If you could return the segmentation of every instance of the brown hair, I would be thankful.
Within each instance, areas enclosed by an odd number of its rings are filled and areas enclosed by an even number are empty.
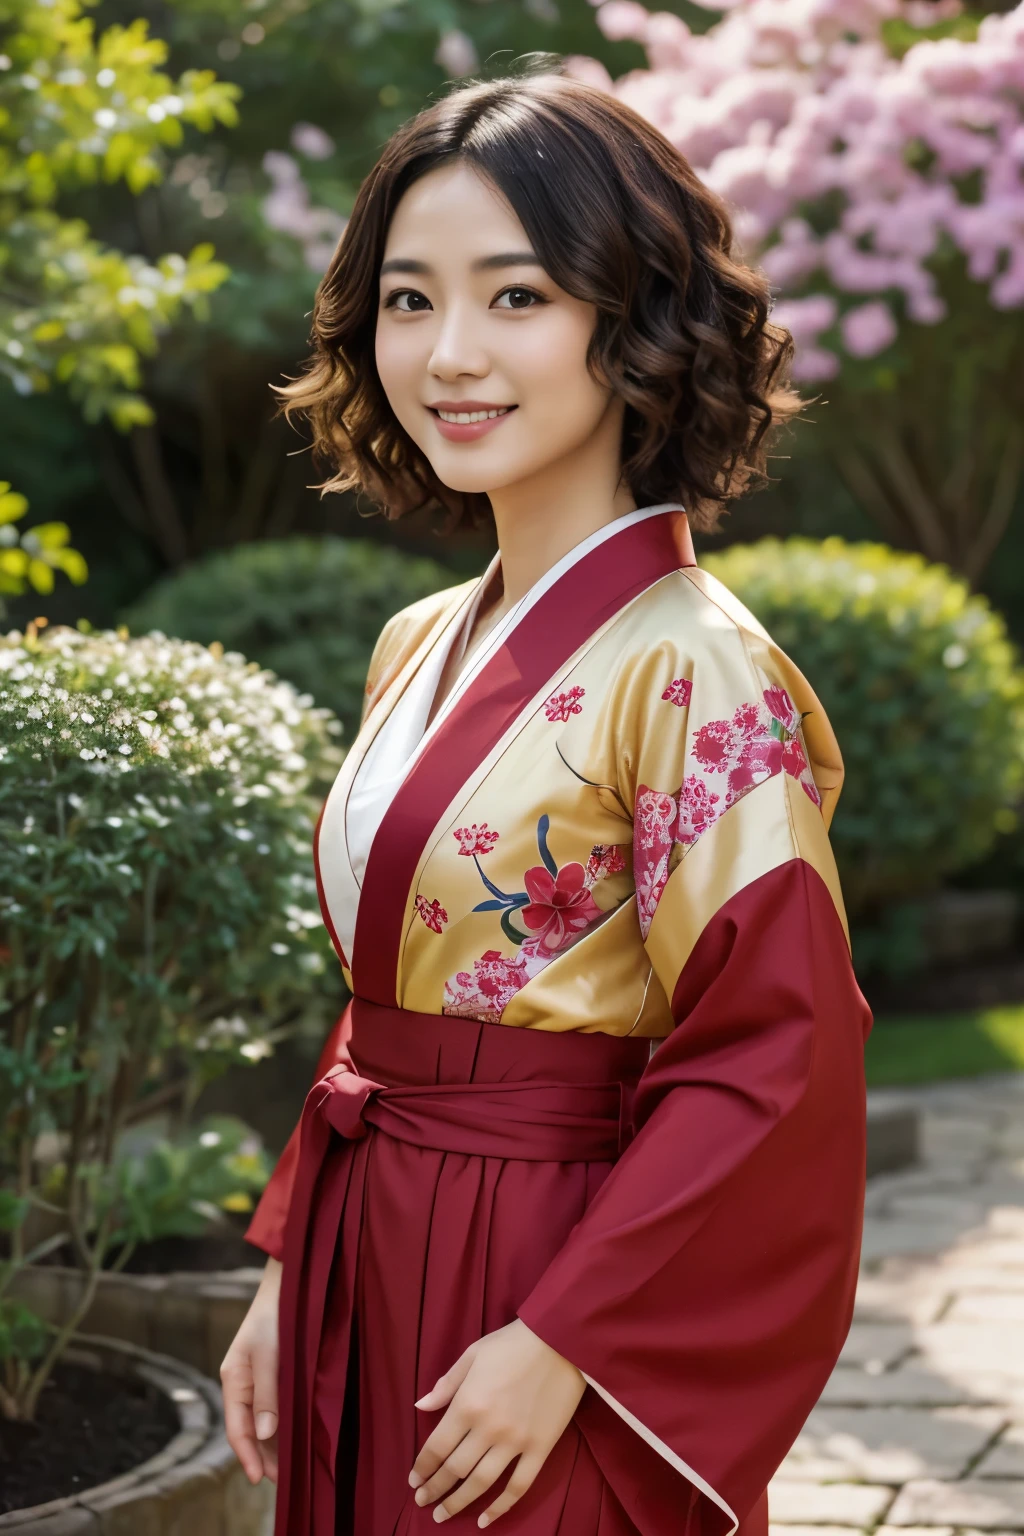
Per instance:
[[[731,256],[733,234],[728,210],[665,137],[635,111],[604,91],[549,69],[547,73],[460,85],[395,131],[360,190],[338,247],[316,293],[311,335],[314,350],[301,377],[277,389],[286,418],[302,415],[311,423],[314,454],[335,471],[317,490],[363,490],[393,519],[439,500],[457,521],[481,522],[490,511],[487,495],[457,492],[441,483],[424,455],[396,420],[376,372],[375,341],[379,275],[389,222],[401,196],[419,176],[457,159],[468,163],[500,190],[520,220],[544,269],[562,289],[598,309],[586,365],[624,398],[622,474],[639,506],[679,500],[697,529],[713,528],[725,500],[766,481],[767,429],[796,415],[805,404],[786,381],[794,345],[789,331],[769,321],[770,293],[766,277]]]

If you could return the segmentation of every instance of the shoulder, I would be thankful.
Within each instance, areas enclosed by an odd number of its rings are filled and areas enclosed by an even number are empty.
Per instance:
[[[762,720],[770,730],[772,719],[795,729],[797,721],[829,818],[844,776],[840,750],[823,706],[796,660],[785,653],[751,611],[717,579],[694,565],[669,573],[627,607],[603,638],[608,647],[606,664],[621,705],[619,717],[635,719],[640,735],[661,735],[666,728],[666,703],[686,707],[678,716],[690,743],[696,735],[726,737],[739,722]]]
[[[398,611],[386,623],[377,642],[375,653],[379,650],[383,657],[399,650],[411,651],[422,641],[438,621],[452,612],[475,585],[478,577],[428,595]]]

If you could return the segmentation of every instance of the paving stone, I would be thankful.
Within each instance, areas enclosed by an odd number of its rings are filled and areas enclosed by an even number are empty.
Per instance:
[[[914,1220],[928,1220],[937,1219],[961,1226],[966,1231],[976,1228],[986,1229],[990,1210],[983,1200],[971,1197],[976,1192],[972,1187],[958,1191],[936,1191],[893,1193],[888,1196],[887,1213],[891,1216],[905,1217]]]
[[[974,1322],[956,1322],[944,1319],[916,1330],[916,1343],[921,1353],[921,1364],[928,1368],[955,1375],[958,1379],[967,1380],[966,1373],[994,1374],[1024,1383],[1024,1323],[980,1321]]]
[[[914,1331],[909,1324],[900,1321],[870,1324],[854,1321],[840,1357],[843,1364],[875,1370],[882,1370],[898,1361],[914,1344]]]
[[[1006,1421],[1001,1410],[963,1407],[927,1410],[897,1408],[838,1408],[818,1406],[812,1413],[780,1471],[783,1478],[808,1481],[862,1480],[871,1483],[899,1484],[917,1478],[954,1478],[962,1475]]]
[[[876,1375],[852,1367],[836,1366],[820,1398],[821,1404],[869,1407],[896,1406],[940,1407],[969,1403],[974,1395],[962,1386],[936,1373],[912,1364],[903,1364],[895,1370]]]
[[[1024,1422],[1010,1425],[994,1447],[988,1451],[974,1470],[974,1476],[981,1477],[1024,1478]]]
[[[1017,1292],[971,1292],[955,1295],[943,1317],[943,1322],[964,1322],[1015,1323],[1024,1325],[1024,1290]]]
[[[769,1536],[851,1536],[852,1528],[848,1526],[820,1525],[821,1524],[809,1525],[779,1524],[772,1520],[769,1526]],[[933,1530],[928,1536],[937,1536]]]
[[[946,1250],[963,1235],[961,1227],[954,1222],[936,1219],[912,1221],[900,1218],[870,1217],[865,1219],[861,1253],[862,1262],[869,1264],[892,1256],[922,1253],[936,1256]]]
[[[847,1525],[841,1526],[816,1524],[812,1525],[777,1524],[773,1519],[769,1526],[769,1536],[851,1536],[855,1529],[865,1529],[865,1527],[853,1528]],[[934,1530],[929,1532],[927,1536],[938,1536]],[[905,1536],[901,1531],[900,1536]]]
[[[909,1482],[898,1495],[887,1516],[888,1525],[900,1527],[938,1523],[967,1526],[986,1531],[1024,1531],[1024,1481],[1019,1482],[970,1479],[953,1483],[925,1480]]]
[[[1012,1268],[948,1260],[944,1259],[935,1265],[935,1283],[956,1292],[1015,1291],[1024,1291],[1024,1268],[1017,1270]]]
[[[937,1526],[932,1525],[925,1527],[899,1527],[898,1536],[953,1536],[953,1528],[949,1526]],[[897,1529],[887,1524],[877,1528],[872,1536],[897,1536]]]
[[[855,1323],[885,1323],[899,1320],[922,1325],[932,1322],[945,1313],[954,1293],[944,1287],[934,1287],[918,1280],[903,1281],[887,1280],[873,1274],[863,1274],[859,1281],[855,1310]]]
[[[831,1522],[849,1527],[863,1527],[878,1520],[886,1511],[893,1498],[893,1489],[853,1483],[814,1484],[777,1478],[769,1487],[769,1503],[772,1520],[782,1524]]]

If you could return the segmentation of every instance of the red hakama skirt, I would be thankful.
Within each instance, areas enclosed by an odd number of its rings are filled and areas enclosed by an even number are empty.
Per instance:
[[[348,1060],[333,1068],[308,1093],[301,1121],[298,1164],[286,1224],[280,1317],[279,1475],[275,1536],[418,1536],[437,1529],[432,1505],[417,1506],[407,1478],[418,1451],[446,1410],[422,1411],[413,1406],[472,1342],[510,1322],[576,1224],[631,1137],[630,1112],[634,1088],[650,1057],[651,1041],[600,1034],[540,1032],[384,1007],[357,999],[352,1004]],[[502,1536],[643,1536],[609,1485],[574,1415],[526,1494],[495,1523]],[[454,1533],[469,1532],[509,1479],[514,1461],[483,1495],[443,1524]],[[738,1536],[763,1536],[768,1527],[764,1500]],[[680,1536],[689,1521],[680,1506]]]

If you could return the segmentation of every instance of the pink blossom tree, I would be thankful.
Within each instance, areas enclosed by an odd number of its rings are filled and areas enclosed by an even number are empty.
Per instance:
[[[592,0],[604,35],[642,43],[650,65],[613,80],[596,60],[574,55],[568,71],[606,88],[658,126],[734,211],[737,246],[772,280],[775,319],[792,329],[797,345],[793,377],[817,390],[816,432],[854,496],[894,543],[914,546],[977,581],[1003,535],[1021,489],[1024,454],[1024,7],[978,19],[961,13],[960,0],[719,0],[709,8],[722,14],[699,35],[676,15],[649,11],[635,0]]]

